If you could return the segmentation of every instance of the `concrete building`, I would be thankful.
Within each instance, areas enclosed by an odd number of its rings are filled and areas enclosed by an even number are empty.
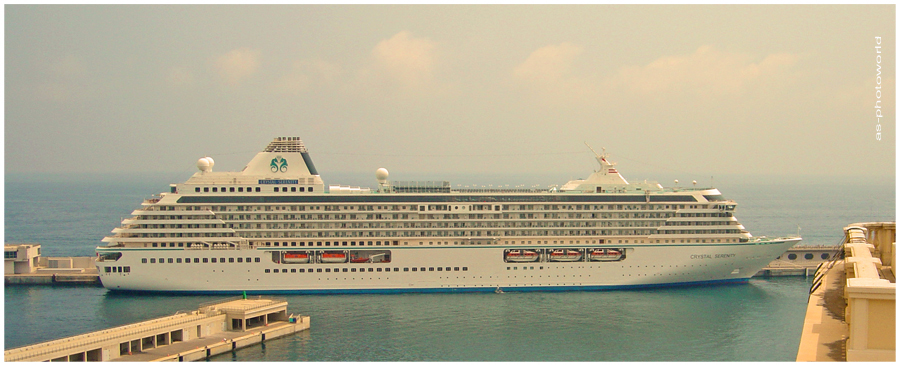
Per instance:
[[[40,254],[41,245],[34,243],[24,243],[20,244],[4,244],[5,274],[22,274],[33,273],[38,266]]]

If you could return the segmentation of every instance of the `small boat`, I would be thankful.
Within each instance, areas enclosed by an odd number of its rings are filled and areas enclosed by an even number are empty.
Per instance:
[[[549,261],[568,262],[578,261],[582,258],[582,253],[580,250],[564,249],[557,249],[552,251],[549,255]]]
[[[284,254],[283,263],[309,263],[309,255],[304,252],[299,252],[293,253],[289,252]]]
[[[593,261],[616,261],[621,259],[623,255],[621,250],[617,249],[593,249],[590,253],[590,259]]]
[[[347,254],[342,252],[326,252],[322,254],[320,262],[325,263],[342,263],[347,261]]]
[[[538,253],[533,250],[520,250],[509,250],[506,254],[506,260],[510,262],[533,262],[538,260],[540,256]]]
[[[370,262],[370,258],[368,257],[355,257],[350,260],[351,263],[363,263]]]

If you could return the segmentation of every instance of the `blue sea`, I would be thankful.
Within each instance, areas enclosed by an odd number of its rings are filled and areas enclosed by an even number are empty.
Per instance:
[[[311,316],[312,328],[306,332],[216,357],[212,361],[791,361],[795,359],[811,279],[802,277],[753,279],[747,284],[590,292],[349,295],[286,296],[289,312]],[[43,256],[90,256],[106,235],[153,193],[168,191],[168,184],[188,177],[170,173],[120,176],[68,175],[5,175],[5,242],[40,242]],[[738,201],[737,217],[752,234],[774,236],[796,234],[799,226],[805,245],[836,245],[841,241],[842,227],[854,222],[895,220],[895,181],[830,181],[813,179],[800,183],[783,178],[751,179],[718,177],[716,185],[727,198]],[[4,349],[12,348],[171,314],[176,311],[194,309],[201,303],[221,298],[214,296],[145,295],[113,293],[99,287],[4,287]],[[533,183],[509,178],[508,184]],[[467,177],[478,184],[478,177]]]

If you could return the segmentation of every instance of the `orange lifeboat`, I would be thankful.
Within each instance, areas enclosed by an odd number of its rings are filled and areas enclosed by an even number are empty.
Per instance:
[[[550,261],[564,262],[568,262],[579,261],[582,257],[582,252],[578,250],[568,249],[557,249],[552,251],[549,256]]]
[[[536,252],[532,250],[508,250],[505,255],[508,262],[533,262],[538,260],[540,255]]]
[[[309,255],[304,252],[289,252],[284,254],[283,262],[288,263],[309,263]]]
[[[347,261],[347,254],[342,252],[324,252],[321,256],[321,263],[342,263]]]

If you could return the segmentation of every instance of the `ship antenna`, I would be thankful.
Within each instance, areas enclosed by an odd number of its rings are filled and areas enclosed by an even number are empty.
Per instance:
[[[598,154],[592,147],[585,142],[583,143],[595,154],[596,158],[596,160],[602,165],[600,166],[604,166],[604,156],[606,155],[605,150],[605,148],[603,148],[603,155]]]

